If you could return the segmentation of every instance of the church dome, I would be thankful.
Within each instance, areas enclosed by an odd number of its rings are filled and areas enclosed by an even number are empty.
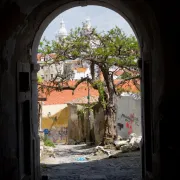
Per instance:
[[[87,35],[91,33],[92,31],[91,21],[90,18],[87,18],[85,21],[84,25],[83,23],[83,33],[82,31],[83,35]]]
[[[58,33],[60,37],[66,37],[68,35],[67,31],[65,27],[65,22],[64,24],[63,18],[60,23],[60,28]]]
[[[91,30],[91,21],[89,17],[86,19],[85,27],[86,25],[87,30]]]

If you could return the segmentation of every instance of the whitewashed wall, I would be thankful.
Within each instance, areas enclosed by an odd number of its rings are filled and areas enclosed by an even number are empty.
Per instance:
[[[67,107],[67,104],[57,104],[53,105],[43,105],[42,108],[42,117],[47,117],[49,112],[52,114],[50,115],[53,115],[66,107]]]
[[[128,137],[128,134],[132,132],[138,134],[136,135],[141,135],[141,100],[139,96],[125,94],[121,97],[116,97],[116,101],[117,109],[116,119],[117,125],[118,133],[121,137],[126,138]],[[132,125],[130,121],[130,120],[133,120]]]

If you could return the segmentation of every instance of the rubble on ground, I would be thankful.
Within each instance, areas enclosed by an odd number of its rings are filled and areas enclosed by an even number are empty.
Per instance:
[[[75,145],[76,143],[76,141],[72,139],[69,139],[68,141],[68,145]]]
[[[121,151],[122,152],[128,152],[132,151],[139,150],[141,146],[141,142],[142,136],[138,136],[134,133],[133,133],[131,134],[130,134],[128,139],[126,140],[122,140],[118,138],[118,139],[114,141],[114,145],[116,146],[116,149]]]
[[[104,158],[119,157],[119,153],[121,154],[127,152],[136,151],[140,149],[141,147],[141,142],[142,136],[138,136],[134,133],[131,133],[127,139],[124,139],[119,136],[118,137],[114,142],[114,144],[110,144],[103,146],[96,146],[91,154],[88,155],[90,156],[86,156],[86,160],[90,160],[94,159],[95,160]],[[55,152],[53,147],[46,146],[45,147],[43,142],[40,142],[40,156],[42,156],[42,151],[44,155],[55,158]],[[77,144],[77,142],[71,139],[70,139],[68,144],[75,145]]]
[[[44,147],[44,154],[48,155],[50,157],[54,157],[55,159],[55,155],[54,148],[53,147],[45,146]]]
[[[136,151],[140,149],[142,136],[138,136],[134,133],[133,133],[129,135],[129,136],[126,140],[122,138],[119,135],[118,137],[114,142],[114,144],[111,144],[103,146],[96,146],[94,150],[94,153],[91,154],[91,157],[88,157],[88,159],[92,159],[92,156],[94,156],[93,160],[96,156],[96,158],[104,156],[107,157],[111,158],[112,157],[119,157],[119,153],[123,153],[127,152]]]
[[[100,152],[101,154],[101,152],[109,156],[111,155],[110,151],[104,149],[104,147],[100,146],[96,146],[95,149],[95,155],[96,155]]]

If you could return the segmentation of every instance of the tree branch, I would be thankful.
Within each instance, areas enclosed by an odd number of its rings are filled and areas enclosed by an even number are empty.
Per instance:
[[[61,85],[63,86],[58,86],[61,84],[59,83],[54,83],[54,85],[49,85],[41,84],[37,84],[44,88],[52,89],[57,91],[70,90],[74,91],[81,83],[86,81],[90,83],[94,89],[98,90],[98,89],[97,85],[94,85],[93,80],[87,77],[85,78],[80,79],[82,80],[77,81],[75,85],[73,86],[68,86],[70,85],[65,86]]]
[[[140,75],[137,75],[137,76],[126,78],[122,81],[121,81],[114,86],[116,86],[120,85],[126,82],[127,81],[140,78]]]

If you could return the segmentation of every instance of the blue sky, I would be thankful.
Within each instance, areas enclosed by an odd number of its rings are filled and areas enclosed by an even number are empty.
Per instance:
[[[71,28],[82,26],[82,22],[84,22],[86,18],[90,17],[92,26],[97,28],[98,31],[107,31],[111,29],[116,26],[120,27],[127,35],[131,35],[130,34],[134,35],[134,33],[130,26],[122,16],[121,16],[117,13],[109,9],[103,7],[97,6],[88,6],[84,7],[77,7],[69,9],[70,10],[65,11],[56,17],[48,26],[44,32],[42,36],[42,39],[45,35],[46,39],[50,40],[55,39],[55,33],[59,30],[61,18],[62,19],[64,20],[68,33]]]

